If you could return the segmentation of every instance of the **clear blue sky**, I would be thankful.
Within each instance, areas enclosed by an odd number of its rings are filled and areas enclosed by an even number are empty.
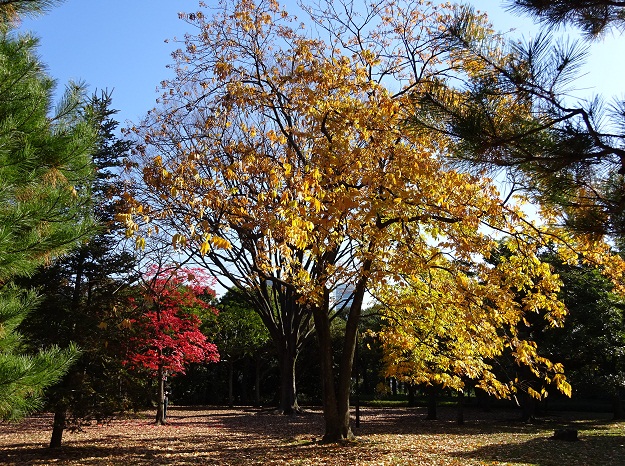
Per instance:
[[[40,38],[39,55],[48,66],[49,72],[62,88],[69,80],[85,81],[92,89],[113,89],[113,107],[119,110],[118,118],[123,125],[128,121],[137,121],[153,106],[158,95],[156,90],[161,80],[170,77],[173,73],[165,67],[172,62],[170,52],[176,48],[173,38],[182,39],[189,26],[178,18],[178,12],[195,11],[198,7],[198,0],[66,0],[63,4],[53,9],[44,16],[24,21],[21,28],[32,32]],[[600,43],[593,45],[587,68],[587,75],[579,82],[579,87],[588,88],[607,97],[625,95],[622,77],[625,73],[625,35],[610,36]],[[529,18],[514,16],[506,12],[498,0],[475,0],[467,2],[488,13],[496,30],[516,29],[511,34],[518,37],[534,35],[536,30]]]

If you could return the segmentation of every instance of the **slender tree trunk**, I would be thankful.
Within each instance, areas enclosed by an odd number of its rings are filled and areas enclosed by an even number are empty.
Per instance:
[[[166,423],[165,414],[165,375],[162,366],[160,366],[157,372],[158,383],[157,394],[157,409],[155,423],[158,425],[162,425]]]
[[[261,357],[257,355],[255,359],[255,406],[260,406],[261,402],[260,391],[261,367]]]
[[[53,426],[50,444],[50,448],[56,448],[61,447],[62,442],[62,438],[66,425],[66,421],[67,411],[65,407],[56,407],[54,414]]]
[[[408,386],[408,407],[412,407],[416,406],[416,397],[415,395],[416,387],[413,383],[409,383]]]
[[[530,423],[534,421],[536,416],[536,408],[537,400],[526,392],[524,391],[521,395],[521,410],[522,408],[521,417],[521,421]]]
[[[231,408],[234,404],[233,384],[234,372],[234,364],[233,362],[230,358],[227,363],[228,365],[228,404]]]

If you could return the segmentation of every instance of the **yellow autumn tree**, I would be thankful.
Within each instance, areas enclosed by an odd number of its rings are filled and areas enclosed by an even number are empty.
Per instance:
[[[530,260],[523,256],[529,251],[525,248],[483,263],[452,267],[440,260],[428,270],[410,274],[402,278],[401,282],[380,289],[378,295],[385,305],[382,312],[385,324],[379,334],[383,346],[386,375],[411,383],[441,386],[463,391],[467,380],[472,379],[477,387],[500,398],[516,397],[518,393],[540,399],[547,395],[547,391],[520,384],[513,373],[503,376],[493,366],[494,360],[509,351],[516,363],[542,380],[545,386],[551,385],[570,396],[571,388],[565,378],[563,365],[552,362],[540,355],[535,342],[519,331],[519,325],[532,314],[540,315],[550,326],[560,326],[567,311],[557,296],[561,284],[558,276],[553,274],[548,264],[542,263],[530,251]]]
[[[442,157],[448,144],[445,135],[408,131],[405,124],[412,89],[456,68],[475,64],[446,54],[440,31],[450,10],[423,2],[402,3],[386,0],[373,4],[322,2],[303,10],[308,30],[275,1],[223,1],[216,7],[182,15],[195,28],[176,55],[176,78],[165,82],[160,104],[134,131],[141,142],[130,164],[135,190],[128,195],[128,210],[119,216],[141,245],[154,232],[170,235],[172,245],[202,263],[224,282],[245,289],[280,351],[289,355],[283,365],[283,390],[295,380],[284,375],[293,366],[299,346],[312,321],[319,344],[326,442],[350,438],[349,398],[357,329],[367,292],[389,297],[394,286],[445,269],[457,282],[454,290],[441,288],[449,301],[455,294],[472,299],[498,299],[491,309],[501,309],[501,323],[520,319],[529,306],[515,306],[505,287],[536,285],[535,300],[551,300],[552,286],[541,289],[540,282],[547,279],[534,251],[539,229],[525,228],[521,211],[506,204],[491,181],[450,168]],[[508,269],[490,270],[484,263],[501,231],[514,235],[519,253]],[[329,325],[335,317],[346,320],[343,347],[338,361],[333,360]],[[517,346],[518,362],[535,364],[535,349]],[[349,299],[333,299],[336,291],[348,285]],[[468,276],[466,263],[471,265],[485,285]],[[487,341],[489,329],[469,330]],[[554,302],[554,320],[562,311]]]

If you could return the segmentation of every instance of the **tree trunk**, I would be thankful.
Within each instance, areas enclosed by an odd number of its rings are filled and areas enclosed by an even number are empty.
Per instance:
[[[343,438],[336,394],[336,390],[334,376],[330,324],[326,309],[316,308],[313,312],[316,333],[319,344],[319,354],[321,370],[322,400],[325,425],[325,431],[322,442],[332,442],[337,441]]]
[[[345,328],[342,353],[340,359],[337,388],[334,379],[332,343],[330,328],[329,305],[329,293],[326,288],[323,307],[317,305],[313,309],[313,315],[315,328],[319,342],[322,384],[323,405],[325,425],[325,433],[322,442],[337,442],[354,438],[350,423],[350,396],[352,381],[352,375],[356,346],[358,330],[367,279],[364,275],[356,285]],[[363,270],[368,271],[371,265],[371,260],[365,260],[363,264]]]
[[[231,408],[234,404],[233,383],[234,373],[234,364],[233,362],[230,358],[227,363],[228,365],[228,404]]]
[[[56,448],[61,447],[62,442],[62,438],[66,425],[66,420],[67,412],[65,408],[57,408],[54,413],[53,427],[52,432],[50,444],[50,448]]]
[[[292,415],[300,410],[297,400],[296,383],[296,364],[297,354],[294,345],[286,345],[279,354],[280,362],[281,389],[280,398],[280,411],[286,415]]]
[[[159,367],[157,374],[158,381],[157,396],[157,409],[155,423],[158,425],[162,425],[166,423],[165,414],[165,376],[163,368]]]
[[[457,413],[457,424],[459,425],[463,425],[464,423],[464,392],[460,389],[457,394],[458,398],[457,403],[458,412]]]
[[[255,359],[255,406],[260,406],[261,402],[260,391],[261,367],[262,362],[260,356],[257,355]]]
[[[530,423],[535,421],[536,413],[536,408],[537,400],[524,390],[521,395],[521,406],[522,410],[521,415],[521,421]]]
[[[427,388],[428,399],[427,406],[427,413],[426,420],[437,420],[437,397],[438,387],[432,385]]]
[[[416,395],[415,390],[416,392],[416,387],[413,383],[409,383],[408,386],[408,407],[412,407],[416,406]]]
[[[618,393],[612,396],[612,402],[613,420],[620,420],[625,419],[625,410],[621,399]]]

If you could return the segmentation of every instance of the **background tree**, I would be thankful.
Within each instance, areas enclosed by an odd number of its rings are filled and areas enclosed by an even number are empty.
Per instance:
[[[138,316],[128,321],[131,332],[127,345],[127,358],[126,362],[131,369],[139,370],[143,369],[156,378],[157,384],[157,403],[156,424],[165,424],[166,392],[165,385],[168,377],[185,373],[185,366],[190,363],[209,362],[216,362],[220,359],[216,346],[208,341],[206,337],[200,330],[201,321],[194,312],[195,308],[207,310],[210,306],[206,299],[215,296],[207,277],[202,270],[173,268],[164,269],[154,265],[145,277],[145,285],[140,296],[128,298],[132,313]]]
[[[255,378],[254,385],[255,403],[260,404],[260,374],[262,363],[261,357],[266,351],[266,347],[270,343],[268,331],[257,313],[249,307],[248,301],[241,290],[231,289],[226,292],[216,305],[219,312],[213,319],[203,321],[204,332],[218,345],[220,356],[220,361],[228,366],[228,402],[231,407],[234,402],[234,371],[235,363],[247,357],[253,357],[255,365]]]
[[[375,294],[393,282],[400,288],[414,276],[444,269],[468,294],[469,273],[487,284],[479,298],[496,300],[514,322],[535,303],[514,307],[506,282],[540,281],[544,268],[534,255],[539,228],[523,220],[522,211],[505,203],[490,180],[455,170],[441,156],[448,142],[442,136],[411,131],[404,125],[414,89],[455,67],[472,66],[472,61],[439,61],[447,46],[438,31],[449,11],[428,4],[418,8],[388,1],[372,5],[324,2],[305,10],[320,35],[313,37],[276,3],[243,1],[234,5],[224,1],[210,18],[201,11],[184,16],[198,31],[176,55],[178,76],[166,84],[161,104],[135,132],[141,139],[134,162],[145,189],[130,202],[124,217],[129,231],[143,241],[156,227],[169,233],[173,244],[189,253],[233,283],[248,283],[254,300],[280,303],[280,314],[272,318],[291,329],[313,320],[318,341],[326,441],[336,441],[351,437],[349,405],[354,355],[364,300],[369,289]],[[505,270],[486,267],[481,260],[493,249],[495,237],[483,232],[483,224],[491,231],[516,232],[517,262]],[[332,346],[332,321],[340,317],[345,321],[340,354],[336,359]],[[518,354],[531,363],[534,348],[516,339]],[[337,289],[349,286],[348,300],[330,299]],[[263,311],[261,316],[274,340],[272,329],[276,326]],[[267,300],[273,290],[280,290],[275,299]]]
[[[404,288],[397,294],[395,285],[383,293],[385,305],[382,311],[386,321],[380,333],[383,346],[386,375],[418,385],[426,385],[464,391],[469,380],[473,381],[471,385],[501,398],[511,398],[520,392],[539,399],[546,395],[546,390],[537,390],[535,385],[519,385],[513,374],[500,374],[494,361],[510,351],[515,365],[547,385],[551,384],[570,396],[571,388],[564,378],[564,369],[561,363],[553,363],[537,350],[536,336],[522,331],[523,323],[531,319],[544,322],[544,327],[558,325],[565,313],[564,305],[558,299],[559,281],[546,264],[542,264],[532,280],[527,278],[533,275],[519,269],[526,267],[517,255],[511,254],[504,258],[489,257],[488,262],[495,262],[500,274],[507,275],[507,280],[497,282],[497,290],[489,290],[495,283],[491,280],[477,280],[473,277],[460,275],[455,277],[446,270],[434,271],[404,281]],[[523,299],[515,299],[521,293]]]
[[[128,407],[130,400],[121,392],[123,373],[120,331],[114,322],[116,312],[125,299],[124,291],[136,278],[136,260],[134,254],[124,250],[120,243],[124,233],[114,223],[115,206],[120,198],[119,168],[130,147],[129,143],[119,139],[113,134],[118,124],[113,118],[115,111],[110,109],[110,96],[104,93],[92,98],[91,106],[98,116],[98,147],[93,156],[95,175],[92,187],[92,209],[87,213],[98,220],[99,228],[96,234],[70,254],[56,260],[51,264],[39,268],[34,275],[23,280],[26,285],[38,288],[43,300],[42,305],[22,323],[21,328],[33,348],[54,345],[64,348],[73,343],[82,349],[81,357],[59,384],[47,392],[47,405],[56,414],[50,447],[60,447],[63,432],[68,422],[74,425],[94,417],[100,420]]]
[[[568,314],[562,327],[548,328],[537,326],[533,329],[536,340],[543,351],[553,359],[562,363],[572,384],[574,397],[590,399],[607,398],[611,400],[614,418],[622,420],[625,416],[622,400],[625,387],[623,383],[625,367],[625,328],[623,295],[616,292],[613,283],[601,274],[600,270],[580,263],[574,264],[563,263],[552,256],[545,254],[545,259],[562,279],[561,297],[568,309]]]
[[[82,87],[71,84],[55,110],[51,113],[51,99],[54,83],[45,73],[35,54],[37,41],[32,36],[15,34],[8,19],[14,19],[16,14],[36,10],[52,2],[2,2],[0,8],[0,180],[0,318],[0,418],[17,418],[37,408],[43,389],[55,382],[65,373],[78,354],[74,346],[63,349],[56,348],[28,354],[22,338],[15,328],[39,302],[37,294],[14,285],[14,279],[32,274],[38,266],[48,263],[86,239],[92,230],[92,222],[89,213],[93,168],[90,155],[94,149],[97,138],[93,116]]]

